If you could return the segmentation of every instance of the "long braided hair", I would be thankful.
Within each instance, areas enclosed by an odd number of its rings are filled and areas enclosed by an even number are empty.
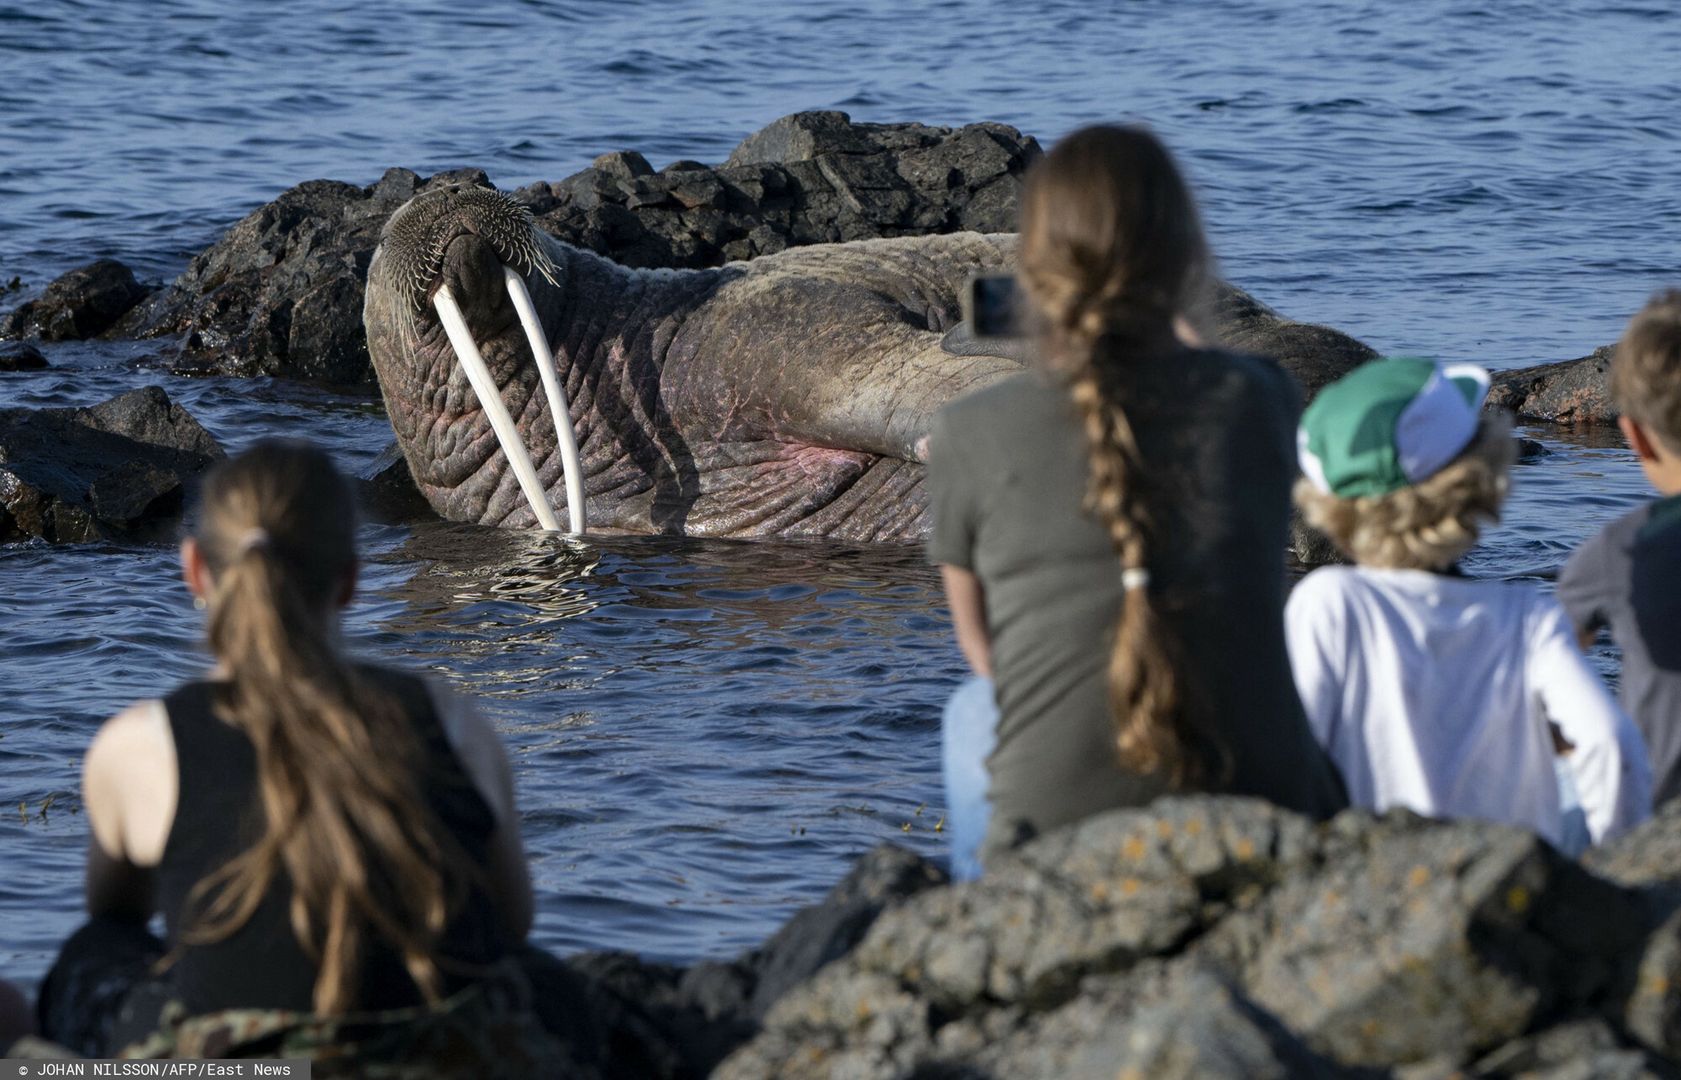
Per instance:
[[[383,941],[397,952],[425,999],[436,1002],[445,988],[437,956],[448,921],[465,897],[474,864],[423,796],[424,747],[399,704],[364,680],[339,654],[329,615],[355,564],[356,495],[325,453],[301,442],[265,441],[213,470],[204,481],[202,519],[195,537],[214,578],[209,603],[209,645],[228,673],[214,694],[216,713],[251,738],[266,829],[256,844],[207,877],[194,889],[195,916],[183,936],[184,945],[224,939],[248,921],[281,871],[291,885],[290,928],[319,968],[313,995],[315,1012],[332,1016],[354,1009],[363,959],[372,943]]]
[[[1141,451],[1133,419],[1141,368],[1167,359],[1179,350],[1175,323],[1192,311],[1207,277],[1208,251],[1193,199],[1170,155],[1154,134],[1137,127],[1093,126],[1062,139],[1031,171],[1025,184],[1021,213],[1020,275],[1037,318],[1041,357],[1065,379],[1089,446],[1089,477],[1085,506],[1104,526],[1119,558],[1125,595],[1114,636],[1107,676],[1119,761],[1129,771],[1162,774],[1176,789],[1219,785],[1228,769],[1225,750],[1212,734],[1187,678],[1182,640],[1150,574],[1152,558],[1161,548],[1161,503],[1166,496]]]

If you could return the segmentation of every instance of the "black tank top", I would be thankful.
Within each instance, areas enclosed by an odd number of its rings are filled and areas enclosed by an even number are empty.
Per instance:
[[[175,690],[164,701],[177,754],[179,783],[178,807],[157,873],[158,898],[172,946],[179,943],[191,891],[206,876],[248,848],[263,834],[264,818],[256,782],[254,746],[243,732],[213,715],[211,682],[194,682]],[[182,1000],[193,1014],[231,1008],[254,1008],[311,1011],[317,968],[292,933],[289,912],[291,886],[283,868],[249,920],[222,941],[183,948],[171,972]],[[431,806],[465,851],[483,860],[495,822],[494,815],[463,769],[442,728],[424,684],[415,677],[365,666],[360,673],[399,701],[421,736],[428,773],[424,789]],[[496,914],[482,888],[474,883],[463,908],[448,927],[443,945],[446,993],[470,982],[473,971],[497,960],[508,950]],[[356,1010],[388,1009],[416,1004],[423,1000],[396,951],[375,939],[367,943]]]

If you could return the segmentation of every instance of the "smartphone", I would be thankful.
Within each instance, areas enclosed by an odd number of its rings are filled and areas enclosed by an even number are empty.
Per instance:
[[[1019,290],[1015,276],[1007,274],[979,274],[970,278],[964,297],[964,313],[972,336],[986,338],[1011,337],[1019,336],[1022,332],[1018,310]]]

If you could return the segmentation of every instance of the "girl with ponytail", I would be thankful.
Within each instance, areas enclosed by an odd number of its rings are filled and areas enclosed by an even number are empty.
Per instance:
[[[976,877],[985,835],[995,843],[1177,790],[1256,794],[1321,817],[1344,805],[1341,782],[1308,731],[1290,676],[1282,632],[1283,572],[1299,393],[1288,375],[1270,361],[1204,346],[1195,324],[1209,258],[1193,200],[1166,148],[1143,128],[1085,128],[1062,141],[1030,171],[1022,196],[1019,271],[1038,362],[1027,372],[951,404],[936,417],[930,437],[931,561],[941,565],[959,644],[977,678],[960,687],[945,713],[944,758],[955,873]]]
[[[91,830],[86,899],[93,920],[68,943],[41,993],[45,1034],[86,1053],[109,1054],[156,1028],[164,1001],[178,1001],[191,1016],[230,1010],[282,1010],[331,1020],[443,1002],[476,984],[524,941],[532,920],[531,890],[519,839],[508,762],[492,729],[468,704],[411,675],[348,661],[339,647],[338,616],[357,583],[355,494],[324,453],[301,443],[265,442],[214,469],[204,481],[199,527],[182,545],[183,577],[206,615],[215,670],[157,700],[139,702],[104,724],[86,756],[83,797]],[[164,915],[168,943],[151,938],[144,926],[155,912]]]

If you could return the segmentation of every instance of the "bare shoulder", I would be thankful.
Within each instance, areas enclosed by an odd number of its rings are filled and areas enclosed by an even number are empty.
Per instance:
[[[135,771],[153,771],[161,764],[174,765],[174,746],[161,700],[149,699],[132,704],[106,721],[96,734],[88,750],[85,768],[91,773],[96,770],[118,776]]]
[[[141,866],[156,864],[160,857],[174,813],[178,790],[176,752],[163,703],[153,698],[135,703],[105,722],[91,743],[84,764],[84,803],[95,838],[108,853],[121,856]]]

